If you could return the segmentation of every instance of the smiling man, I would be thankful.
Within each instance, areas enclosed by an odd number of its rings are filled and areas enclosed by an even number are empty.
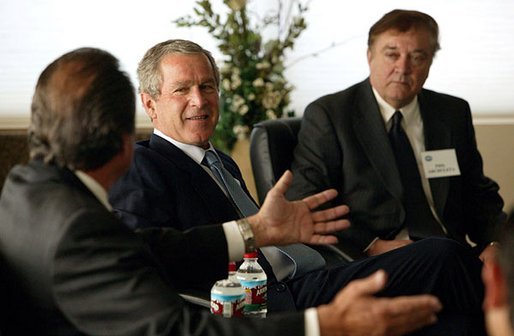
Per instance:
[[[242,188],[246,190],[240,171],[235,162],[227,155],[211,146],[209,139],[214,133],[219,116],[219,95],[218,90],[220,78],[219,71],[211,54],[200,46],[190,41],[175,39],[159,43],[147,51],[138,67],[139,89],[141,101],[155,129],[149,140],[138,142],[135,147],[134,162],[127,175],[114,186],[110,193],[110,201],[125,223],[131,228],[168,227],[183,231],[196,226],[237,218],[241,215],[234,211],[234,206],[227,206],[227,199],[216,183],[213,175],[209,168],[202,163],[206,150],[214,151],[224,167],[241,183]]]
[[[217,83],[213,74],[212,66],[208,57],[204,53],[188,54],[171,53],[163,57],[159,65],[162,76],[161,92],[155,91],[151,86],[141,93],[141,100],[156,129],[162,134],[182,143],[198,146],[205,149],[209,147],[209,139],[213,133],[219,117]],[[141,71],[152,70],[147,68],[154,65],[149,62],[141,65]],[[188,108],[189,104],[196,108]]]
[[[467,237],[476,244],[474,251],[483,260],[492,254],[494,232],[504,221],[503,202],[498,193],[499,186],[483,174],[482,159],[477,148],[470,107],[465,100],[423,88],[436,53],[440,49],[438,24],[431,16],[417,11],[393,10],[385,15],[369,29],[367,56],[370,73],[369,78],[342,91],[319,98],[306,108],[299,136],[293,164],[294,181],[287,195],[292,199],[298,199],[326,188],[336,188],[339,192],[336,202],[350,206],[351,227],[339,233],[339,247],[347,253],[357,259],[380,254],[430,236],[445,236],[468,246]]]

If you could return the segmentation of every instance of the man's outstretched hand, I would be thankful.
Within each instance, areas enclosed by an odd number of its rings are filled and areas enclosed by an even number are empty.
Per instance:
[[[301,242],[311,244],[333,244],[337,242],[337,238],[329,233],[345,229],[350,225],[348,220],[339,218],[349,213],[349,209],[346,205],[342,205],[319,211],[314,210],[320,205],[333,199],[338,193],[333,188],[305,198],[299,201],[288,201],[284,195],[292,181],[293,175],[287,170],[268,193],[262,206],[257,214],[248,218],[253,230],[257,247],[272,245],[284,245]]]

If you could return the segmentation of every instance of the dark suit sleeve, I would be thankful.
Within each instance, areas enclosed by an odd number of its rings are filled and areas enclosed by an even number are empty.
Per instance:
[[[80,331],[86,334],[133,335],[259,335],[266,333],[270,335],[303,334],[303,314],[294,314],[272,317],[265,320],[245,319],[225,319],[214,316],[205,311],[199,311],[187,306],[174,289],[173,282],[180,277],[196,279],[195,268],[201,269],[202,277],[213,279],[219,254],[210,254],[216,249],[223,249],[224,242],[219,242],[216,235],[208,239],[206,234],[192,232],[182,235],[169,231],[159,239],[153,238],[155,244],[161,245],[168,243],[178,244],[177,249],[194,240],[199,244],[204,243],[206,247],[195,253],[196,259],[183,254],[175,254],[162,261],[169,280],[159,270],[159,262],[152,256],[160,251],[148,251],[146,243],[104,211],[87,211],[83,210],[71,216],[54,254],[53,276],[51,285],[56,304],[70,322]],[[172,253],[174,248],[162,247],[162,252]]]
[[[293,177],[293,182],[286,195],[290,199],[300,199],[318,192],[331,188],[338,190],[338,196],[330,203],[325,204],[324,208],[330,205],[348,204],[348,194],[355,193],[357,190],[345,191],[343,171],[347,168],[342,165],[344,161],[352,160],[358,156],[362,157],[362,153],[357,153],[359,147],[352,148],[353,156],[344,158],[345,152],[341,146],[346,140],[340,138],[340,133],[345,131],[335,127],[346,129],[352,126],[346,125],[340,126],[346,122],[342,119],[334,119],[341,117],[342,109],[348,103],[342,103],[335,97],[327,96],[308,105],[304,114],[292,165]],[[375,212],[354,211],[350,205],[352,225],[348,228],[336,234],[339,239],[338,247],[353,258],[359,258],[364,256],[363,251],[380,233],[374,224],[379,222],[373,219]],[[366,193],[366,186],[360,185],[360,194]],[[361,172],[354,170],[357,174]],[[357,183],[353,183],[355,188]]]
[[[506,214],[502,211],[504,203],[498,192],[499,188],[497,183],[484,175],[483,170],[483,162],[477,147],[474,129],[469,105],[466,102],[466,106],[464,115],[466,119],[463,123],[465,130],[466,154],[458,158],[462,176],[462,202],[464,223],[467,233],[472,241],[476,243],[482,248],[488,243],[493,241],[500,226],[506,222]],[[451,213],[446,216],[452,216]]]
[[[173,211],[176,202],[177,192],[166,188],[173,182],[174,176],[165,176],[164,167],[159,161],[155,161],[153,157],[147,153],[136,149],[134,156],[133,162],[128,172],[113,185],[109,192],[109,200],[112,205],[117,216],[128,226],[133,229],[138,229],[154,227],[170,227],[181,228],[182,223],[178,222],[175,217]]]
[[[333,188],[340,190],[340,174],[342,162],[342,152],[339,146],[333,124],[323,106],[316,103],[311,103],[306,109],[298,136],[298,143],[295,149],[294,158],[292,165],[293,177],[293,182],[287,193],[288,199],[301,199],[326,189]],[[334,203],[338,203],[337,199]]]

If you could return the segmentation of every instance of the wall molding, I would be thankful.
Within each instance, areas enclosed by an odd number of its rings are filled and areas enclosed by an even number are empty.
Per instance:
[[[473,115],[473,124],[476,125],[488,125],[492,126],[499,125],[514,125],[514,116],[508,115]]]
[[[19,130],[27,130],[30,120],[28,116],[0,116],[0,130],[10,130],[14,131]],[[143,115],[137,114],[136,117],[136,128],[141,129],[152,129],[153,126],[147,115]]]
[[[476,125],[488,125],[492,126],[499,125],[514,125],[514,115],[494,115],[483,114],[479,115],[473,115],[473,123]],[[23,130],[27,129],[30,121],[28,116],[0,116],[0,130]],[[149,129],[153,128],[153,126],[147,115],[138,113],[136,116],[136,127],[139,129]]]

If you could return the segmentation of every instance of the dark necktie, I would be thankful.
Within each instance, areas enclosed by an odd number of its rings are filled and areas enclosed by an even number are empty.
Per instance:
[[[210,151],[206,151],[204,159],[207,166],[213,173],[216,178],[224,188],[228,195],[232,200],[241,214],[246,217],[254,214],[258,212],[258,208],[243,189],[238,182],[222,164],[215,153],[209,150]]]
[[[445,236],[441,226],[436,220],[433,215],[422,187],[421,178],[413,151],[407,136],[401,125],[402,115],[400,111],[396,111],[392,118],[392,126],[389,132],[389,137],[396,160],[403,188],[403,195],[402,200],[404,208],[406,214],[404,224],[407,228],[412,239],[419,239],[431,236]]]
[[[288,277],[293,277],[325,266],[325,260],[318,252],[303,244],[293,244],[291,245],[277,247],[271,246],[265,247],[260,249],[272,267],[275,277],[280,281]],[[246,217],[254,214],[258,212],[258,208],[248,195],[243,189],[240,184],[222,164],[219,160],[217,154],[210,150],[205,152],[205,156],[202,163],[208,167],[221,185],[223,185],[225,190],[241,214]]]

